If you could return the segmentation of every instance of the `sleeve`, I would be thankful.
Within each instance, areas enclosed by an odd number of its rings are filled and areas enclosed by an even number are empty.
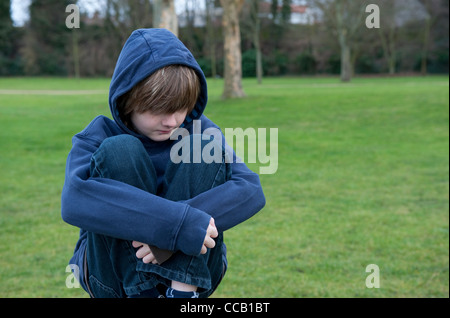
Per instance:
[[[81,133],[73,137],[73,146],[67,158],[65,181],[62,192],[61,203],[61,214],[64,221],[84,230],[126,240],[135,240],[156,246],[160,248],[174,251],[179,250],[188,255],[199,255],[209,222],[211,216],[197,208],[184,203],[170,201],[151,194],[127,184],[108,179],[90,177],[90,158],[102,142],[89,138]]]
[[[203,211],[212,216],[219,231],[225,231],[249,219],[263,208],[266,202],[260,181],[259,175],[250,170],[235,153],[231,147],[226,143],[225,136],[221,133],[220,128],[207,118],[203,126],[210,127],[216,130],[215,138],[221,138],[223,146],[231,161],[232,175],[230,180],[219,186],[209,190],[191,199],[185,201],[189,206]]]
[[[262,209],[265,205],[265,198],[260,183],[259,176],[253,172],[243,163],[234,163],[232,166],[232,179],[223,184],[207,191],[189,200],[185,201],[189,206],[203,211],[212,216],[219,231],[225,231],[241,223],[250,218]]]

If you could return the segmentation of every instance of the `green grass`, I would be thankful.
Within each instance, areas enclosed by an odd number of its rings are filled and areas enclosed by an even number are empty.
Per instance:
[[[291,78],[265,79],[262,85],[257,85],[254,80],[244,80],[244,88],[248,97],[238,100],[224,101],[220,99],[223,81],[209,80],[210,100],[206,115],[223,128],[279,128],[279,164],[277,174],[260,176],[267,199],[267,206],[252,219],[226,232],[225,237],[229,252],[229,271],[214,297],[449,297],[449,77],[401,78],[355,79],[351,84],[342,84],[335,78]],[[109,113],[107,98],[109,79],[80,80],[45,78],[2,79],[0,83],[0,90],[101,90],[96,95],[0,95],[0,240],[0,297],[87,297],[83,290],[65,288],[66,267],[78,235],[78,230],[64,223],[60,216],[60,197],[64,176],[65,160],[71,145],[71,137],[86,126],[95,115]],[[366,267],[376,263],[380,269],[381,289],[370,289],[365,287]],[[251,168],[258,172],[258,164],[251,164]]]

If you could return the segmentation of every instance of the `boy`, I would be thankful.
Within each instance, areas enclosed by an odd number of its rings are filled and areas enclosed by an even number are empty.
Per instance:
[[[203,114],[207,101],[207,85],[203,72],[188,49],[169,31],[162,29],[141,29],[133,32],[120,54],[110,86],[109,103],[114,121],[102,116],[97,117],[81,132],[74,136],[72,149],[67,160],[65,181],[62,194],[62,217],[64,221],[80,228],[80,236],[70,263],[80,267],[80,284],[93,297],[209,297],[217,287],[226,271],[226,249],[223,243],[223,232],[253,216],[266,204],[258,176],[241,163],[229,163],[222,150],[222,162],[176,163],[170,161],[170,149],[179,141],[169,138],[177,128],[182,127],[192,135],[184,138],[193,138],[193,121],[200,121],[202,129],[219,128]],[[201,137],[201,148],[216,140]],[[202,149],[194,149],[191,142],[191,153]]]

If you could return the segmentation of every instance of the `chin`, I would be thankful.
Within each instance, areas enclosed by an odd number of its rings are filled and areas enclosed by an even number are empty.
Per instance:
[[[170,135],[158,135],[154,136],[149,136],[150,139],[156,142],[158,142],[167,141],[170,137]]]

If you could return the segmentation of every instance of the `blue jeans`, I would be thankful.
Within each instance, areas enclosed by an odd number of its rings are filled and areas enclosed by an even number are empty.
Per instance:
[[[205,254],[198,256],[188,256],[177,250],[167,261],[160,265],[146,264],[136,257],[136,249],[132,246],[132,242],[90,232],[88,233],[86,258],[87,268],[87,286],[92,297],[101,298],[122,298],[138,294],[156,287],[169,287],[172,280],[192,285],[197,286],[201,297],[209,297],[217,287],[225,273],[226,267],[226,250],[223,241],[223,232],[215,239],[216,246]],[[155,168],[141,141],[130,135],[120,135],[107,138],[93,155],[91,161],[91,177],[100,177],[120,181],[173,201],[187,200],[227,181],[231,176],[231,165],[222,159],[222,163],[184,163],[174,164],[169,159],[159,190]],[[208,143],[213,141],[202,141],[202,147]]]

